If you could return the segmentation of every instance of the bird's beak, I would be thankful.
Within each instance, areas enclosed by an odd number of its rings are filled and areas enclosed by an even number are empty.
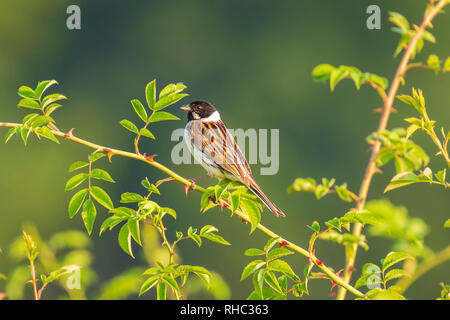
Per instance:
[[[191,111],[191,107],[189,105],[185,105],[179,108],[184,111],[189,112]]]

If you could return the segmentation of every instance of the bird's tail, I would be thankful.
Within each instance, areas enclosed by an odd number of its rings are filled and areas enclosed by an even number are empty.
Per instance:
[[[249,185],[248,186],[251,191],[261,200],[274,215],[278,217],[279,216],[285,217],[285,215],[282,210],[275,205],[264,193],[260,187],[255,183],[254,182]]]

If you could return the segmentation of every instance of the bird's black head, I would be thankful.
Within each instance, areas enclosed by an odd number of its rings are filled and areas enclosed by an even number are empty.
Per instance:
[[[214,106],[209,103],[205,101],[200,100],[196,100],[180,108],[182,110],[187,111],[188,115],[188,120],[195,120],[207,118],[213,114],[216,110]]]

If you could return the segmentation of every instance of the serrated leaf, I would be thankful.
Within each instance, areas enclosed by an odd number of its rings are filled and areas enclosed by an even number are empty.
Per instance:
[[[140,235],[139,221],[138,220],[130,219],[127,223],[129,230],[134,240],[141,246],[142,246]]]
[[[151,110],[154,110],[154,108],[156,100],[156,80],[153,80],[147,84],[145,92],[146,96],[146,100],[148,105]]]
[[[43,127],[37,128],[36,131],[37,134],[58,144],[60,144],[56,137],[53,133],[48,127],[44,126]]]
[[[100,230],[99,235],[101,235],[108,227],[110,230],[121,222],[127,219],[126,217],[122,216],[113,215],[104,220],[100,228]]]
[[[97,211],[93,202],[89,197],[84,203],[83,205],[82,212],[82,216],[84,223],[89,235],[91,235]]]
[[[47,106],[46,106],[45,110],[45,114],[49,116],[50,115],[56,110],[61,107],[63,106],[61,105],[56,103],[52,103],[54,104],[51,104]]]
[[[13,127],[9,129],[6,134],[4,139],[5,141],[5,145],[17,132],[18,131],[16,127]]]
[[[287,276],[292,279],[298,279],[298,278],[292,269],[287,262],[283,261],[285,260],[275,259],[277,260],[270,261],[268,264],[268,269],[272,271],[281,272]]]
[[[308,226],[309,228],[315,232],[318,232],[316,233],[320,232],[320,224],[316,221],[314,221],[311,226]]]
[[[255,289],[259,296],[263,296],[263,291],[264,275],[265,269],[263,268],[258,270],[253,274],[253,282]]]
[[[83,182],[88,179],[88,174],[84,173],[82,173],[77,175],[76,175],[69,179],[66,184],[65,189],[65,191],[68,191],[73,189],[79,185]]]
[[[253,273],[260,268],[265,265],[265,261],[261,260],[257,260],[253,261],[248,264],[247,264],[242,273],[240,281],[242,281]]]
[[[112,178],[109,173],[102,169],[94,168],[96,169],[92,169],[90,174],[91,178],[103,180],[110,182],[115,183],[115,182]]]
[[[412,259],[412,257],[410,254],[403,252],[390,252],[384,259],[382,268],[383,272],[387,269],[393,265],[398,263],[404,260],[408,259]]]
[[[195,243],[196,242],[199,247],[201,247],[202,241],[200,236],[196,234],[192,233],[187,236],[192,239]]]
[[[205,225],[200,231],[200,235],[204,235],[204,234],[213,232],[217,232],[218,230],[217,228],[211,225]]]
[[[119,123],[124,127],[124,128],[136,134],[139,134],[139,131],[137,127],[131,121],[124,119]]]
[[[145,128],[141,128],[140,131],[139,130],[141,136],[144,136],[152,139],[156,139],[153,133],[147,129]]]
[[[90,192],[91,196],[100,204],[106,208],[110,210],[112,210],[114,207],[113,203],[111,199],[107,193],[101,188],[97,186],[92,186]]]
[[[38,98],[34,90],[27,86],[20,86],[18,90],[18,95],[24,98],[28,98],[37,100]]]
[[[162,121],[173,120],[181,120],[178,117],[170,113],[163,111],[153,113],[149,118],[148,121],[150,123]]]
[[[408,277],[410,276],[405,270],[401,269],[393,269],[391,270],[385,274],[384,278],[384,282],[386,282],[386,283],[391,280],[399,278]]]
[[[345,71],[341,69],[337,69],[333,70],[330,76],[330,90],[333,91],[338,83],[348,75],[348,71]]]
[[[314,81],[318,82],[322,82],[330,78],[331,73],[336,69],[334,66],[327,64],[320,64],[313,69],[312,74]]]
[[[290,250],[285,248],[275,248],[270,251],[269,252],[267,256],[267,261],[270,261],[289,255],[294,253]]]
[[[55,93],[56,94],[52,94],[48,95],[42,99],[42,107],[45,108],[49,105],[57,101],[67,99],[67,97],[61,94]]]
[[[270,271],[266,271],[264,275],[264,279],[267,284],[274,290],[277,292],[282,294],[283,292],[281,287],[279,283],[278,284],[278,280],[274,274]]]
[[[279,237],[272,237],[274,238],[270,238],[266,243],[264,249],[265,252],[269,252],[273,247],[276,243],[277,244]]]
[[[166,87],[162,89],[159,95],[159,99],[163,98],[169,95],[181,92],[182,91],[186,88],[188,88],[182,83],[179,83],[175,84],[170,84],[166,86]]]
[[[144,197],[139,194],[130,192],[126,192],[121,194],[121,203],[132,203],[144,201],[146,200]]]
[[[141,102],[137,99],[133,99],[132,101],[131,99],[131,103],[133,107],[133,108],[136,113],[141,119],[143,121],[146,123],[148,118],[147,112]]]
[[[262,250],[255,248],[251,248],[247,249],[244,253],[244,255],[248,256],[252,256],[265,255],[265,252]]]
[[[437,180],[443,184],[446,184],[446,169],[445,169],[438,171],[435,175]]]
[[[34,90],[37,97],[37,99],[39,99],[41,98],[43,93],[51,86],[59,83],[55,80],[47,80],[39,82],[35,90]]]
[[[94,162],[106,156],[106,154],[101,152],[97,152],[92,154],[89,156],[90,161],[93,162]]]
[[[119,232],[118,239],[119,244],[123,251],[128,254],[134,259],[134,256],[132,252],[131,242],[131,238],[132,236],[129,230],[128,224],[126,222],[121,228]]]
[[[174,278],[170,276],[166,275],[164,275],[163,277],[162,275],[162,280],[176,291],[179,293],[180,291],[178,284]]]
[[[214,242],[225,245],[232,245],[221,236],[215,233],[205,233],[207,234],[203,234],[202,237]]]
[[[411,172],[402,172],[393,177],[390,182],[388,186],[385,188],[384,193],[385,193],[391,190],[415,183],[420,182],[420,178],[418,176]]]
[[[172,94],[164,97],[158,100],[154,107],[154,110],[159,111],[177,102],[188,95],[189,94],[179,93],[177,94]]]
[[[83,189],[79,191],[71,198],[71,199],[69,203],[69,217],[72,218],[76,215],[82,206],[83,203],[89,190],[87,189]]]
[[[40,110],[41,108],[40,104],[35,100],[33,99],[28,98],[24,99],[21,99],[18,104],[17,106],[23,108],[33,109],[37,109]]]
[[[70,167],[69,168],[69,172],[72,172],[81,168],[85,167],[89,165],[89,163],[84,161],[77,161],[73,163],[72,163]]]
[[[142,285],[140,289],[140,291],[139,296],[140,296],[152,288],[158,283],[159,277],[160,276],[151,276],[153,277],[149,277]]]
[[[261,219],[261,213],[258,208],[254,202],[249,200],[243,201],[241,199],[240,206],[241,208],[244,213],[249,217],[251,225],[251,229],[250,233],[252,233],[256,228],[259,224]]]

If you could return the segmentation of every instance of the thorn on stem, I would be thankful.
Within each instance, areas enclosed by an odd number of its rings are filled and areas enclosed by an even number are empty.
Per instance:
[[[71,128],[68,132],[64,134],[64,138],[73,137],[73,132],[74,128]]]
[[[150,161],[154,161],[154,157],[158,156],[156,155],[158,154],[155,154],[147,156],[145,152],[142,156],[147,160]]]

